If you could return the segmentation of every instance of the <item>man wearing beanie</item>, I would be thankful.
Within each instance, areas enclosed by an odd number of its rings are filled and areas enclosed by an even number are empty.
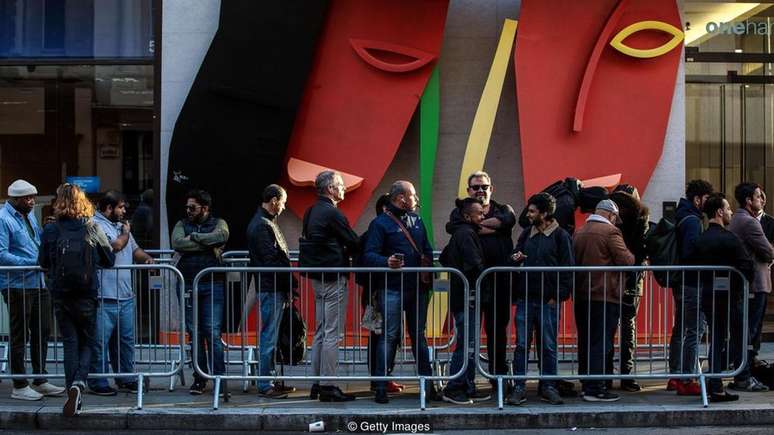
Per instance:
[[[51,305],[49,292],[44,287],[41,272],[25,271],[0,273],[0,291],[9,311],[10,335],[10,365],[12,374],[25,374],[25,349],[29,338],[31,353],[31,363],[34,374],[45,374]],[[0,210],[0,266],[24,266],[33,267],[37,265],[41,231],[32,211],[35,204],[36,188],[26,180],[17,180],[8,187],[8,200]],[[11,398],[22,400],[39,400],[44,396],[55,396],[64,393],[64,388],[52,385],[44,378],[36,378],[31,387],[26,379],[14,379]]]
[[[619,320],[621,291],[624,283],[620,282],[623,275],[615,271],[579,273],[576,278],[575,309],[576,325],[578,336],[579,374],[584,375],[589,374],[594,375],[608,372],[605,367],[607,350],[613,348],[613,341]],[[603,200],[597,204],[595,212],[587,220],[585,225],[575,233],[573,246],[576,264],[580,266],[630,266],[634,264],[634,256],[626,247],[621,231],[615,226],[619,212],[617,205],[612,200]],[[582,381],[585,401],[617,401],[620,396],[608,392],[605,381]]]

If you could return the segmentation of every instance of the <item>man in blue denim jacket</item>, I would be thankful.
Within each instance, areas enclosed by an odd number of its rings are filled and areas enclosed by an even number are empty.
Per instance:
[[[388,267],[392,268],[429,266],[432,259],[432,249],[422,220],[414,211],[419,203],[414,186],[409,181],[395,181],[390,190],[390,201],[385,212],[377,217],[370,223],[364,249],[364,263],[370,267]],[[377,298],[384,320],[385,332],[378,336],[375,367],[375,376],[385,376],[387,367],[395,357],[395,343],[401,339],[402,328],[402,312],[405,312],[418,374],[428,376],[432,373],[425,334],[428,298],[428,293],[419,286],[421,280],[417,273],[388,273],[385,282],[372,283],[372,287],[377,293]],[[376,394],[375,399],[377,403],[387,403],[386,382],[380,380],[376,385]],[[428,381],[428,397],[432,400],[437,400],[437,394]],[[411,239],[405,234],[403,228],[410,234]],[[373,278],[377,278],[380,274],[374,274]]]
[[[25,350],[28,340],[31,346],[31,361],[34,374],[46,374],[47,345],[50,329],[51,305],[49,292],[45,289],[42,274],[36,271],[0,272],[0,290],[9,310],[11,348],[10,353],[11,374],[25,374]],[[23,180],[17,180],[8,187],[9,199],[0,210],[0,266],[26,266],[33,267],[38,264],[41,228],[36,221],[33,212],[37,190],[33,185]],[[26,379],[14,379],[11,397],[20,400],[39,400],[45,395],[59,395],[64,392],[64,388],[52,385],[44,378],[36,378],[31,387]]]

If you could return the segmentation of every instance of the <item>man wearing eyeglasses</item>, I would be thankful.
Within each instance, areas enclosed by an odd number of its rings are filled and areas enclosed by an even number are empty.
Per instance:
[[[225,220],[213,217],[210,210],[212,200],[210,194],[202,190],[192,190],[187,194],[186,207],[187,217],[176,224],[172,234],[171,246],[180,257],[177,266],[185,279],[186,294],[190,294],[195,276],[205,268],[219,266],[222,249],[228,240],[229,229]],[[225,370],[224,352],[221,337],[221,328],[224,299],[224,287],[223,276],[219,274],[212,274],[204,277],[200,282],[198,288],[198,337],[194,338],[192,332],[192,297],[186,297],[186,328],[192,342],[196,342],[198,366],[206,373],[210,365],[214,375],[224,374]],[[207,383],[206,379],[194,373],[194,381],[190,389],[190,394],[199,395],[204,393]]]
[[[499,203],[492,198],[494,187],[488,174],[482,171],[477,171],[469,176],[467,194],[472,198],[480,199],[483,203],[484,219],[480,224],[479,235],[484,254],[484,268],[509,265],[509,257],[514,247],[512,236],[512,230],[516,223],[516,216],[511,205]],[[487,280],[482,287],[490,290],[481,293],[481,307],[487,340],[488,368],[490,374],[507,374],[506,358],[507,326],[510,319],[510,291],[508,274],[500,273],[495,276],[494,282]],[[465,225],[465,221],[459,209],[455,207],[450,214],[450,220],[446,225],[446,232],[453,235],[460,225]],[[474,400],[483,398],[474,397]]]

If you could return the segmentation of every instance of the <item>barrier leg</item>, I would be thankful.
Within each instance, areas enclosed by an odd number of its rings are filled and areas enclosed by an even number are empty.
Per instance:
[[[704,374],[701,374],[699,378],[699,382],[701,387],[701,396],[704,409],[705,408],[707,408],[709,404],[708,399],[706,384],[706,379]]]
[[[497,379],[497,391],[498,409],[501,410],[504,408],[503,399],[503,380],[502,376],[498,376]]]
[[[138,382],[137,395],[137,409],[140,410],[143,408],[143,396],[145,387],[144,378],[143,374],[139,374],[138,377],[137,384]]]
[[[425,378],[421,376],[420,381],[420,406],[421,410],[425,410],[426,408],[426,393]]]
[[[213,409],[216,410],[219,408],[219,401],[220,391],[221,383],[220,385],[221,380],[219,376],[217,377],[216,377],[214,382],[213,399]]]
[[[169,379],[169,391],[172,392],[175,390],[175,380],[176,376],[175,375],[171,375]]]

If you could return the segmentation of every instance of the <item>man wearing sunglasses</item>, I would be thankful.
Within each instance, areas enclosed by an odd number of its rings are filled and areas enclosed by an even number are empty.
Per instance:
[[[187,195],[185,208],[188,216],[176,224],[172,234],[171,246],[180,257],[177,266],[185,279],[186,293],[191,292],[195,276],[205,268],[219,266],[221,252],[229,237],[229,229],[225,220],[213,217],[210,210],[212,199],[208,192],[201,190],[192,190]],[[196,343],[198,366],[206,373],[211,366],[213,375],[223,374],[225,370],[224,350],[221,338],[221,328],[224,299],[224,277],[220,274],[210,274],[202,278],[198,287],[198,337],[193,338],[192,329],[192,297],[186,297],[186,328],[192,342]],[[208,381],[196,373],[190,391],[192,395],[200,395],[204,393]]]
[[[488,174],[482,171],[477,171],[468,177],[468,196],[483,201],[484,219],[480,224],[479,235],[484,254],[484,267],[506,266],[513,248],[512,230],[516,223],[516,216],[511,205],[498,203],[492,198],[494,187]],[[482,287],[489,290],[481,293],[481,305],[484,327],[487,337],[488,370],[490,374],[507,374],[506,358],[507,326],[510,319],[510,291],[508,274],[501,273],[489,277]],[[465,221],[459,209],[455,207],[450,214],[450,220],[446,225],[446,231],[452,236],[460,226],[465,225]],[[473,401],[485,399],[487,397],[472,397]]]

